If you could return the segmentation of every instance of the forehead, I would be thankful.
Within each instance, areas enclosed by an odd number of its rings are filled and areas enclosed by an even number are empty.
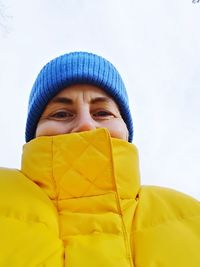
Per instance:
[[[111,96],[110,96],[102,89],[96,86],[84,84],[75,84],[77,85],[73,85],[64,89],[55,96],[56,97],[70,97],[75,98],[80,96],[91,97],[91,98],[100,96],[105,97],[113,101],[114,101]]]

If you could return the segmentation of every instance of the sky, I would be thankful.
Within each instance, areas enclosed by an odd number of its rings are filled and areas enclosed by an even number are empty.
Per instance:
[[[142,184],[155,185],[173,188],[200,199],[200,71],[200,1],[188,0],[146,0],[142,1],[130,0],[72,0],[31,0],[0,0],[0,77],[1,83],[0,90],[1,94],[0,103],[0,123],[1,127],[0,138],[0,166],[19,169],[23,144],[25,143],[24,135],[29,94],[34,81],[42,66],[55,57],[73,51],[86,51],[98,54],[106,58],[116,66],[124,80],[129,96],[134,125],[134,137],[133,142],[137,147],[139,152],[141,180]]]

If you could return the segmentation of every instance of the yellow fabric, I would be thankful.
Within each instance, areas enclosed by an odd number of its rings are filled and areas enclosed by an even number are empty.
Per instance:
[[[0,267],[33,267],[37,266],[54,267],[115,267],[167,267],[171,266],[182,267],[200,267],[200,205],[197,200],[172,190],[155,187],[140,187],[137,150],[135,146],[124,141],[111,138],[106,130],[100,129],[93,131],[48,137],[41,137],[33,140],[24,146],[21,171],[5,169],[0,169]]]

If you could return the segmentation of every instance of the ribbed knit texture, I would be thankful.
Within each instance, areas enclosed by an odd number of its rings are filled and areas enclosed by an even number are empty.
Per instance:
[[[56,58],[51,61],[44,66],[38,75],[31,91],[29,100],[28,115],[26,125],[26,130],[25,137],[27,142],[34,138],[37,124],[48,102],[63,89],[75,84],[90,84],[101,88],[113,98],[118,105],[122,116],[127,126],[129,133],[129,142],[132,142],[133,132],[133,125],[128,102],[128,98],[125,86],[119,73],[111,63],[105,59],[95,54],[84,52],[71,52],[73,53],[66,54]]]

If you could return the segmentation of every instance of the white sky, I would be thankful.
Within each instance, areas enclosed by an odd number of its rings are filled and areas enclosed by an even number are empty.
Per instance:
[[[1,0],[4,7],[5,20],[0,16],[0,44],[0,77],[1,83],[0,90],[1,94],[0,103],[0,123],[1,127],[0,140],[0,166],[19,168],[22,148],[24,141],[24,132],[27,109],[28,96],[36,76],[43,65],[53,58],[67,52],[78,50],[90,51],[102,55],[111,61],[117,68],[121,74],[128,90],[134,123],[135,133],[134,142],[139,150],[142,183],[171,187],[189,194],[200,200],[200,71],[200,3],[193,4],[191,0],[146,0],[142,1],[130,0],[71,0],[18,0]]]

